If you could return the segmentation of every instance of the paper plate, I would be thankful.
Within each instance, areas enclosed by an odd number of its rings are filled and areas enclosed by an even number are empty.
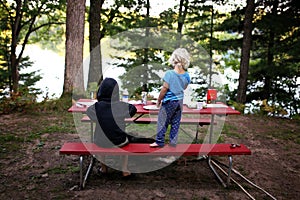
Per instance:
[[[152,103],[156,104],[157,102],[157,100],[151,100]]]
[[[155,105],[147,105],[142,107],[145,109],[148,110],[159,110],[159,108]]]
[[[207,108],[226,108],[229,106],[222,104],[207,104]]]
[[[143,102],[140,100],[130,100],[128,103],[135,105],[137,104],[141,104]]]
[[[76,103],[83,106],[87,106],[88,107],[96,103],[94,102],[96,101],[89,101],[87,102],[78,102]]]

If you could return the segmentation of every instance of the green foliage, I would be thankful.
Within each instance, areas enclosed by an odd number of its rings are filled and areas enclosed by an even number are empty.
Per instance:
[[[63,98],[59,99],[53,99],[51,100],[45,99],[41,102],[37,102],[36,99],[36,95],[30,93],[28,88],[24,88],[18,93],[13,93],[11,96],[0,99],[0,114],[7,114],[17,112],[30,113],[34,113],[54,111],[60,111],[58,112],[66,111],[72,104],[72,99],[68,97]]]
[[[299,60],[299,16],[300,5],[293,0],[283,2],[276,5],[276,1],[260,1],[256,6],[256,10],[254,20],[254,28],[252,34],[253,45],[251,50],[250,65],[248,78],[247,99],[247,104],[268,98],[268,102],[276,107],[270,112],[273,114],[284,113],[284,110],[289,110],[289,115],[293,116],[298,114],[300,109],[300,99],[298,93],[297,77],[299,79],[299,68],[300,64]],[[219,45],[214,45],[213,47],[223,53],[223,59],[225,63],[224,67],[229,67],[238,72],[240,64],[241,31],[243,27],[244,12],[244,8],[241,9],[236,6],[235,10],[228,14],[224,21],[220,24],[216,26],[214,30],[223,31],[221,32],[237,36],[225,41],[219,37]],[[236,91],[230,91],[229,97],[233,100],[235,97]],[[264,113],[271,113],[262,111],[262,107],[257,112]]]
[[[37,99],[37,95],[42,94],[41,90],[34,87],[35,83],[39,81],[42,77],[38,75],[36,71],[25,73],[20,74],[20,78],[19,93],[9,93],[7,89],[10,83],[9,80],[10,74],[4,70],[0,73],[0,77],[3,81],[1,86],[2,88],[2,93],[0,87],[0,103],[1,101],[0,109],[0,113],[23,112],[29,109],[32,109],[33,105],[35,104]],[[29,61],[29,57],[24,57],[21,61],[19,65],[19,70],[24,69],[30,67],[33,63]]]
[[[38,81],[41,77],[35,74],[35,72],[24,74],[20,74],[20,80],[17,76],[20,70],[32,65],[28,58],[23,58],[24,49],[27,44],[35,43],[44,39],[46,45],[51,40],[52,47],[63,41],[62,36],[64,32],[63,29],[65,20],[64,13],[66,2],[65,0],[46,0],[36,1],[32,0],[26,1],[23,0],[19,1],[11,1],[1,0],[0,7],[1,14],[0,19],[0,69],[0,98],[4,95],[10,95],[9,90],[10,92],[14,89],[16,94],[20,88],[20,92],[36,95],[41,91],[33,88],[34,83]],[[29,92],[24,91],[28,88]],[[15,96],[11,99],[15,100]],[[58,38],[62,38],[59,41]]]
[[[28,88],[25,87],[20,89],[19,93],[13,93],[9,96],[11,97],[4,97],[0,99],[0,114],[7,114],[13,112],[23,112],[27,110],[28,109],[32,109],[36,101],[36,97],[35,95],[30,93]]]
[[[72,105],[72,101],[71,97],[67,96],[63,97],[60,97],[62,98],[56,99],[46,100],[36,104],[36,106],[35,110],[39,112],[39,111],[46,112],[64,112],[69,109]]]
[[[168,68],[166,60],[176,45],[178,22],[183,22],[184,28],[181,37],[187,36],[192,38],[191,44],[187,43],[183,44],[189,47],[193,46],[194,42],[213,55],[213,61],[219,71],[223,72],[226,67],[238,72],[240,65],[243,23],[245,8],[236,5],[231,13],[222,13],[216,9],[216,5],[228,5],[229,1],[212,1],[214,8],[204,0],[198,1],[188,1],[187,7],[187,15],[184,22],[178,11],[179,5],[162,12],[159,17],[146,16],[144,12],[147,8],[146,1],[134,0],[127,1],[121,0],[113,3],[105,1],[101,11],[101,37],[117,35],[122,31],[140,28],[140,32],[124,37],[115,46],[117,50],[127,50],[126,57],[116,56],[119,62],[117,66],[126,68],[126,73],[121,78],[124,82],[123,87],[128,89],[132,95],[139,92],[141,87],[145,82],[156,87],[162,83],[156,72],[160,70],[164,71]],[[257,2],[254,23],[253,38],[247,94],[247,104],[252,103],[253,100],[261,100],[266,99],[270,107],[258,107],[255,113],[278,115],[281,111],[289,110],[290,116],[298,117],[300,108],[300,101],[298,91],[297,79],[299,79],[300,53],[299,3],[295,0],[281,1],[276,5],[276,1],[268,1],[264,0]],[[29,43],[40,42],[43,47],[57,49],[63,38],[65,17],[65,1],[54,0],[50,1],[43,0],[38,2],[31,0],[22,6],[23,20],[29,22],[35,16],[37,20],[33,25],[36,29],[30,33]],[[16,2],[1,1],[5,3],[0,5],[1,16],[0,29],[2,33],[0,37],[0,93],[8,92],[11,76],[9,69],[9,54],[11,39],[11,27],[8,10],[14,13],[16,6]],[[8,110],[18,110],[23,111],[29,108],[24,105],[24,98],[26,102],[34,101],[34,97],[39,92],[32,87],[40,77],[34,73],[21,75],[22,95],[8,100],[4,105],[12,104],[18,108],[9,107]],[[204,97],[207,88],[208,68],[201,60],[210,61],[210,58],[202,58],[203,52],[194,52],[190,49],[195,59],[192,65],[200,68],[192,82],[200,87],[196,90],[197,96]],[[155,37],[155,32],[150,32],[148,43],[140,43],[145,41],[146,27],[155,27],[158,31],[169,30],[168,34]],[[29,28],[29,23],[23,24],[18,43],[22,44]],[[225,85],[227,99],[234,100],[237,90],[230,91],[229,86]],[[232,104],[240,111],[247,109],[244,105]],[[92,86],[83,96],[89,96],[89,92],[96,88]],[[232,83],[237,83],[236,79],[229,77]],[[60,109],[56,102],[51,105]],[[161,47],[168,47],[169,49],[163,51]],[[38,5],[42,12],[38,14]],[[134,47],[144,47],[139,49]],[[26,68],[26,63],[22,64]]]
[[[232,100],[230,100],[229,102],[228,100],[228,105],[232,106],[237,110],[242,113],[244,113],[245,107],[245,105]]]

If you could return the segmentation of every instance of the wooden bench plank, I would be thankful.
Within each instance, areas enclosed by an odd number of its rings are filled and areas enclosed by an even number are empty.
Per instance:
[[[149,144],[129,144],[124,147],[120,148],[103,148],[98,146],[93,143],[69,142],[63,145],[60,150],[60,154],[79,155],[156,155],[160,156],[167,155],[217,155],[221,156],[230,155],[250,155],[251,151],[246,146],[242,144],[238,147],[232,148],[230,144],[178,144],[175,148],[167,145],[162,148],[153,148],[149,147]]]

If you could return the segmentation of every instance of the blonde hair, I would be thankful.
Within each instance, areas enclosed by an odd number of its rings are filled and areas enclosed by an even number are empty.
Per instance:
[[[186,49],[184,48],[178,48],[174,50],[171,56],[168,61],[172,66],[174,66],[178,64],[180,64],[183,68],[185,70],[189,67],[190,63],[190,55]]]

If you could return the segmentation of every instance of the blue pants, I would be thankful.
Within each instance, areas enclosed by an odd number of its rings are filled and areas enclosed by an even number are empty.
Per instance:
[[[169,123],[171,126],[169,140],[170,138],[170,145],[176,146],[178,137],[178,131],[180,126],[180,122],[182,113],[182,108],[183,102],[182,100],[180,101],[169,101],[162,103],[158,116],[157,129],[156,143],[160,146],[163,146],[165,142],[165,134],[167,130]]]

